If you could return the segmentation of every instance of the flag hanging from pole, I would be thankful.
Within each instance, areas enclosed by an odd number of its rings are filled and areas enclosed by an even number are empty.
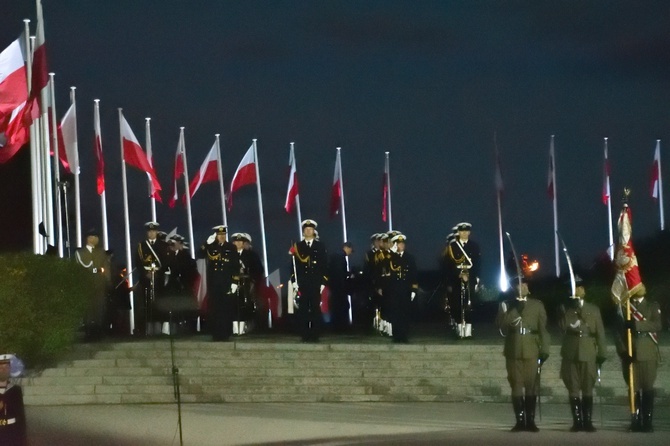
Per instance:
[[[19,39],[13,42],[4,50],[0,54],[0,133],[5,131],[12,115],[14,111],[28,99],[28,91],[26,69]]]
[[[232,199],[234,192],[242,187],[250,184],[254,184],[257,182],[256,171],[256,162],[253,143],[244,156],[237,168],[231,182],[230,192],[228,196],[228,208],[232,209],[233,200]]]
[[[96,112],[94,115],[94,132],[95,136],[94,143],[94,147],[96,159],[96,183],[98,195],[102,195],[105,191],[104,164],[101,136],[101,129],[99,113],[96,107]]]
[[[296,206],[296,201],[299,194],[298,187],[298,181],[296,163],[295,156],[293,148],[291,148],[289,159],[289,179],[284,209],[285,209],[287,213],[292,213]]]
[[[30,126],[33,121],[29,103],[24,102],[16,109],[12,112],[6,129],[4,135],[5,140],[0,149],[0,164],[7,162],[26,144],[30,141]]]
[[[612,297],[617,304],[623,303],[642,286],[638,263],[632,241],[632,217],[631,210],[625,203],[618,220],[618,239],[614,263],[616,269],[616,273],[611,290]]]
[[[184,150],[181,143],[181,138],[175,155],[174,169],[173,172],[173,192],[169,200],[168,204],[170,208],[174,208],[175,204],[178,199],[178,191],[177,182],[180,177],[184,174]]]
[[[606,145],[604,151],[604,161],[603,180],[602,201],[604,205],[608,204],[610,200],[610,168],[608,156],[608,150]]]
[[[659,196],[660,184],[661,173],[660,156],[660,143],[657,142],[654,157],[651,174],[650,185],[650,194],[653,199],[658,200]]]
[[[123,151],[123,157],[125,162],[138,169],[143,171],[149,175],[151,179],[153,190],[155,190],[157,195],[156,199],[161,202],[160,195],[161,187],[157,177],[153,168],[150,164],[147,157],[129,125],[121,113],[121,120],[120,124],[121,128]]]
[[[218,175],[218,165],[219,157],[216,142],[210,150],[199,170],[190,182],[190,195],[191,199],[202,184],[219,180]]]
[[[337,154],[334,172],[332,187],[331,191],[330,210],[331,218],[338,214],[340,210],[341,200],[342,194],[341,179],[342,179],[340,163],[340,155],[338,150]]]
[[[76,109],[74,104],[72,104],[61,120],[61,122],[58,128],[59,146],[63,149],[58,151],[59,157],[63,165],[68,173],[79,174],[79,162],[77,150],[76,119]]]

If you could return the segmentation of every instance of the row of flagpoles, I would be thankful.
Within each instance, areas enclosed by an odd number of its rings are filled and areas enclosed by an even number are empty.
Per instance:
[[[555,274],[559,278],[561,274],[559,256],[559,234],[557,200],[556,163],[554,140],[554,135],[551,135],[549,146],[549,165],[547,181],[547,194],[552,202],[554,237],[554,244]],[[502,205],[502,196],[504,188],[500,166],[500,158],[495,135],[494,134],[495,176],[495,182],[497,194],[497,199],[500,259],[500,288],[505,291],[508,282],[506,275],[503,242]],[[607,253],[612,261],[614,258],[614,242],[612,221],[612,208],[610,188],[610,169],[608,151],[608,138],[605,136],[603,152],[603,178],[602,201],[607,207],[608,241]],[[660,141],[656,139],[656,144],[650,178],[650,196],[657,201],[659,207],[660,229],[664,231],[664,208],[663,204]]]
[[[64,246],[70,249],[69,232],[67,212],[67,184],[60,181],[60,166],[54,160],[60,160],[64,170],[74,176],[75,246],[82,244],[77,127],[75,88],[71,87],[70,106],[58,126],[56,117],[54,75],[47,72],[43,14],[40,0],[36,0],[37,10],[36,37],[29,37],[29,20],[25,20],[23,35],[2,52],[0,58],[0,133],[4,132],[6,141],[0,152],[0,163],[7,162],[26,143],[30,142],[33,209],[33,244],[35,253],[44,253],[48,245],[56,246],[59,256],[64,256]],[[256,139],[245,154],[236,171],[226,196],[223,180],[219,134],[215,135],[215,142],[200,168],[189,182],[184,131],[181,127],[173,174],[173,190],[168,204],[173,207],[179,199],[177,182],[183,176],[185,193],[183,199],[187,213],[190,244],[195,246],[190,201],[202,184],[212,181],[219,182],[223,223],[227,225],[226,206],[231,207],[233,193],[243,185],[257,184],[264,264],[267,271],[267,256]],[[156,221],[156,200],[161,201],[161,187],[153,165],[150,118],[145,121],[145,152],[119,109],[119,122],[123,170],[124,206],[126,249],[130,268],[130,239],[125,163],[147,173],[152,219]],[[101,205],[103,246],[109,248],[104,172],[99,103],[97,98],[94,102],[94,122],[97,190]],[[553,205],[555,273],[560,276],[555,149],[552,134],[549,147],[549,168],[547,190]],[[339,214],[342,219],[343,241],[347,241],[347,231],[341,160],[341,149],[337,148],[330,207],[332,216]],[[300,237],[301,210],[300,206],[295,148],[291,142],[289,158],[289,180],[285,205],[286,212],[296,212]],[[651,194],[658,201],[660,212],[660,228],[664,229],[660,144],[657,140],[652,171]],[[610,258],[614,254],[607,137],[604,141],[604,165],[603,202],[607,207]],[[392,218],[389,155],[386,151],[383,181],[382,220],[387,223],[390,231],[393,227]],[[501,265],[501,280],[504,274],[504,260],[502,242],[502,198],[503,185],[497,145],[495,182],[497,191]],[[46,241],[41,235],[46,232]]]

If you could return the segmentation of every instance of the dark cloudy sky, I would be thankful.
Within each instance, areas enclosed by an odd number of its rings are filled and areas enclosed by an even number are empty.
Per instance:
[[[295,217],[283,212],[289,142],[296,144],[303,216],[317,219],[322,239],[334,250],[342,241],[340,219],[328,220],[328,204],[336,147],[341,145],[348,231],[361,259],[369,234],[386,229],[381,219],[381,182],[385,151],[390,151],[394,226],[405,233],[422,269],[434,268],[449,228],[463,219],[474,224],[473,236],[482,244],[487,278],[492,282],[498,257],[494,172],[493,135],[496,131],[505,185],[503,220],[518,249],[541,261],[545,272],[553,272],[553,235],[551,205],[546,193],[549,135],[556,134],[559,225],[574,258],[586,265],[607,248],[607,213],[601,202],[603,137],[609,137],[615,216],[622,187],[631,186],[636,236],[651,235],[658,230],[658,211],[648,194],[648,179],[656,138],[669,145],[670,63],[670,4],[666,1],[194,1],[105,1],[44,0],[49,66],[55,72],[59,115],[67,109],[69,85],[77,85],[84,227],[99,226],[99,209],[94,183],[92,112],[94,97],[101,100],[112,246],[123,249],[121,186],[117,107],[121,107],[140,141],[144,141],[144,116],[152,117],[152,137],[158,172],[167,199],[180,126],[184,126],[191,177],[214,142],[214,133],[221,133],[224,173],[229,180],[253,137],[257,139],[271,270],[287,264],[286,247],[297,235]],[[211,183],[196,194],[193,204],[195,235],[201,240],[221,218],[217,187]],[[240,192],[228,220],[231,231],[246,231],[260,241],[255,188]],[[142,237],[141,224],[151,216],[142,173],[130,170],[133,240]],[[24,16],[34,18],[34,1],[24,0],[4,9],[0,38],[3,48],[20,33]],[[158,218],[167,230],[178,225],[181,233],[187,234],[184,211],[158,208]]]

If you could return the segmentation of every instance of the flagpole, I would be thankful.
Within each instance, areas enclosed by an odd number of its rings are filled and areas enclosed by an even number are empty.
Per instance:
[[[74,124],[74,151],[76,163],[74,174],[75,201],[76,231],[76,237],[77,247],[82,247],[81,209],[80,196],[80,170],[78,154],[78,138],[76,114],[76,100],[75,93],[76,87],[72,86],[70,89],[70,93],[71,103],[74,107],[74,115],[75,119]]]
[[[390,171],[390,152],[386,151],[385,154],[385,170],[387,186],[388,214],[388,230],[391,231],[393,227],[392,222],[392,207],[391,194]]]
[[[657,145],[656,150],[658,154],[658,165],[657,169],[658,179],[658,197],[660,217],[660,228],[662,232],[664,229],[664,211],[663,198],[662,175],[661,162],[660,139],[657,139]]]
[[[37,123],[33,122],[30,127],[31,188],[32,206],[33,254],[41,254],[41,242],[39,232],[39,224],[41,220],[41,198],[39,184],[39,173],[40,169],[39,164],[38,150]],[[32,54],[34,38],[30,36],[30,19],[24,19],[24,39],[27,77],[27,89],[29,94],[31,92],[32,78]]]
[[[300,200],[299,191],[295,198],[296,212],[299,231],[299,235],[298,239],[302,239],[302,221],[300,204]],[[294,147],[294,142],[290,142],[290,157],[292,160],[296,173],[297,173],[297,161],[295,156]]]
[[[341,148],[337,146],[337,157],[336,161],[338,165],[339,178],[340,196],[340,203],[342,219],[343,233],[343,242],[347,242],[347,230],[345,209],[343,179],[341,163]]]
[[[215,134],[216,141],[217,159],[217,170],[219,181],[220,196],[221,200],[222,209],[223,225],[227,226],[227,214],[225,202],[225,193],[223,176],[222,169],[222,164],[220,144],[220,134]],[[226,239],[228,237],[226,233]]]
[[[127,183],[126,169],[123,146],[123,138],[122,121],[123,117],[122,112],[122,108],[118,108],[118,112],[120,129],[120,143],[122,167],[122,180],[123,196],[124,216],[125,236],[126,264],[127,278],[129,285],[129,297],[130,307],[129,318],[130,334],[132,335],[135,327],[134,318],[134,303],[133,282],[133,276],[132,257],[130,239],[129,210],[128,202]]]
[[[153,168],[153,160],[151,140],[151,133],[150,122],[151,118],[149,117],[145,118],[145,127],[146,151],[148,160],[151,167]],[[156,202],[154,195],[153,185],[152,180],[150,175],[148,175],[148,184],[150,200],[151,212],[151,220],[157,223]]]
[[[56,244],[59,258],[64,258],[63,241],[63,218],[61,197],[60,188],[60,172],[58,134],[57,130],[58,126],[57,121],[57,117],[55,102],[55,96],[54,73],[49,73],[49,84],[50,94],[52,98],[51,117],[51,123],[54,130],[52,133],[52,138],[54,157],[55,161],[53,167],[54,181],[57,193],[55,202],[56,204],[56,212],[57,238]]]
[[[40,117],[42,150],[41,154],[42,164],[42,180],[43,204],[43,218],[45,227],[48,235],[47,240],[47,245],[55,246],[54,224],[53,211],[53,197],[52,174],[49,136],[48,111],[48,106],[50,101],[49,90],[45,88],[40,92],[41,98],[41,119]]]
[[[269,275],[268,270],[267,253],[263,206],[259,171],[259,162],[257,152],[257,139],[253,139],[253,145],[254,159],[256,179],[258,199],[260,218],[260,223],[262,244],[263,252],[265,285],[268,286],[268,277]],[[272,329],[272,309],[268,301],[268,327]]]
[[[606,181],[607,203],[607,210],[609,238],[608,252],[612,261],[614,260],[614,249],[613,232],[612,217],[611,194],[609,173],[608,158],[608,137],[604,137],[604,149],[605,167]]]
[[[496,186],[497,210],[499,237],[500,268],[499,286],[501,291],[503,292],[507,291],[508,287],[507,274],[506,275],[504,256],[503,234],[502,221],[502,178],[500,170],[499,155],[497,144],[497,133],[494,132],[494,147],[496,167],[496,180],[495,178]]]
[[[558,225],[557,202],[557,194],[556,171],[555,149],[554,144],[554,135],[551,135],[550,147],[551,169],[552,183],[553,195],[552,199],[553,209],[554,236],[555,254],[555,266],[556,278],[560,277],[559,243],[558,236]]]
[[[184,127],[180,127],[180,136],[179,141],[184,170],[183,177],[184,179],[187,216],[189,236],[191,247],[190,252],[192,259],[195,259],[195,245],[193,228],[192,217],[191,204],[188,174],[187,159],[186,155],[184,131]]]
[[[103,245],[106,252],[109,248],[108,227],[107,217],[106,198],[106,192],[104,189],[100,195],[101,212],[102,220],[102,227]],[[100,156],[102,156],[102,146],[101,131],[100,124],[99,99],[94,99],[94,124],[95,128],[96,138],[100,138],[99,142],[100,146]]]

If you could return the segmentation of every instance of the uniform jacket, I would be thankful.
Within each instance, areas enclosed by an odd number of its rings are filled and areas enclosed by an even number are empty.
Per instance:
[[[662,322],[660,306],[657,302],[644,298],[639,304],[635,304],[632,300],[631,304],[636,307],[639,313],[643,316],[644,320],[635,322],[635,330],[633,333],[633,347],[634,357],[636,361],[645,361],[658,360],[658,346],[649,335],[649,333],[659,333],[662,329]],[[621,342],[619,346],[619,352],[625,352],[627,343]],[[624,332],[624,340],[626,335]]]
[[[537,359],[540,353],[549,355],[550,337],[546,327],[547,317],[545,308],[542,302],[536,299],[528,298],[520,314],[517,309],[510,301],[506,301],[507,311],[503,310],[503,304],[499,308],[495,323],[505,336],[504,355],[507,359]]]
[[[303,290],[308,289],[304,287],[317,287],[328,284],[328,255],[324,244],[317,240],[312,240],[311,247],[308,247],[306,242],[304,240],[295,244],[293,250],[293,255],[295,259],[295,267],[297,275],[298,286]]]
[[[452,240],[447,247],[443,255],[443,272],[446,276],[447,283],[455,284],[460,282],[460,274],[462,270],[459,266],[464,265],[469,265],[469,263],[458,245],[458,240]],[[478,244],[470,239],[467,243],[463,244],[463,249],[472,262],[472,267],[468,270],[473,283],[475,278],[479,277],[481,261],[481,252]]]
[[[109,257],[105,251],[101,248],[95,246],[90,253],[87,247],[76,249],[75,256],[78,263],[83,267],[89,270],[93,274],[99,275],[98,277],[104,278],[108,282],[111,278],[111,266]]]
[[[395,252],[390,252],[389,267],[390,274],[389,279],[389,287],[395,291],[399,291],[408,294],[418,289],[417,270],[415,259],[411,254],[404,252],[402,254]]]
[[[566,307],[559,320],[559,325],[564,332],[564,336],[561,351],[562,359],[570,361],[591,362],[595,361],[597,356],[605,357],[607,348],[604,327],[600,310],[597,306],[588,302],[584,302],[579,308],[572,306]]]
[[[227,292],[232,284],[239,284],[240,267],[239,260],[239,256],[234,245],[228,241],[221,244],[215,240],[214,242],[201,245],[199,254],[199,258],[204,258],[207,262],[207,283],[209,291],[215,288],[217,292]]]

